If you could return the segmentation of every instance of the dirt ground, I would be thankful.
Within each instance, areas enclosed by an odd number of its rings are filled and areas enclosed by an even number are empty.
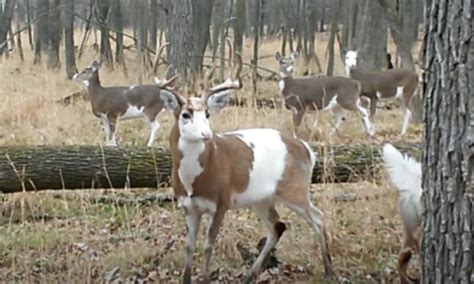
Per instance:
[[[185,233],[183,215],[173,202],[138,203],[143,196],[172,193],[169,188],[105,191],[70,191],[27,193],[0,195],[2,215],[0,221],[0,282],[54,283],[63,282],[97,283],[118,281],[127,282],[151,282],[174,283],[179,281],[183,264]],[[401,228],[396,209],[396,193],[382,173],[374,180],[351,184],[319,184],[312,187],[314,203],[323,209],[330,234],[333,263],[340,282],[347,280],[353,283],[391,283],[397,280],[396,266],[401,234]],[[21,62],[15,53],[0,62],[0,145],[47,145],[98,144],[104,141],[99,122],[91,113],[89,102],[81,101],[66,107],[54,102],[60,98],[82,90],[81,84],[66,79],[63,71],[58,73],[49,71],[42,65],[32,65],[32,55],[25,47],[25,61]],[[277,268],[266,270],[259,277],[260,283],[325,283],[318,246],[309,227],[283,206],[278,209],[288,228],[277,247],[276,257],[281,262]],[[255,252],[258,240],[265,235],[265,229],[251,210],[236,210],[228,213],[218,240],[213,257],[214,280],[221,282],[238,282],[247,267],[236,244]],[[376,136],[369,139],[363,131],[357,117],[351,113],[336,137],[328,137],[332,119],[327,113],[307,114],[301,132],[302,139],[330,143],[376,143],[400,141],[401,111],[397,107],[380,111],[375,116]],[[285,109],[229,108],[212,119],[213,129],[217,132],[253,127],[271,127],[291,134],[291,113]],[[149,132],[143,121],[133,120],[118,124],[119,143],[126,146],[145,145]],[[105,86],[136,84],[134,54],[127,52],[128,77],[119,69],[101,71],[101,80]],[[278,67],[273,55],[279,50],[279,40],[264,40],[260,48],[261,56],[269,55],[259,63],[263,66],[276,71]],[[157,143],[166,145],[173,115],[163,112],[158,119],[161,125]],[[258,87],[258,96],[278,97],[277,82],[263,80]],[[410,124],[407,134],[402,141],[420,142],[421,125]],[[203,237],[201,233],[195,260],[195,274],[199,281],[203,250]],[[325,67],[326,34],[318,34],[317,53]],[[90,47],[78,62],[79,69],[87,66],[97,54]],[[244,88],[235,95],[243,97],[252,97],[249,78],[244,78]],[[250,62],[251,41],[246,41],[243,61]],[[336,53],[336,74],[343,75],[342,65]],[[306,68],[299,61],[295,76],[300,76]],[[116,203],[120,199],[128,200],[125,205]]]

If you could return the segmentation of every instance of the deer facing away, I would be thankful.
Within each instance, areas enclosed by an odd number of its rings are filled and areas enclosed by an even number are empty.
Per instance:
[[[401,131],[401,135],[405,135],[412,112],[410,106],[411,99],[415,95],[418,83],[418,75],[413,71],[405,69],[397,68],[387,70],[372,72],[367,72],[357,68],[358,51],[348,50],[343,50],[344,62],[347,74],[350,78],[359,81],[362,86],[362,96],[370,98],[370,115],[372,119],[376,111],[376,106],[378,99],[393,99],[398,101],[403,113],[403,118]]]
[[[335,118],[335,124],[330,134],[334,134],[345,119],[344,110],[354,111],[360,115],[364,130],[371,136],[376,132],[370,120],[368,111],[362,104],[360,94],[361,87],[358,82],[345,77],[333,77],[313,78],[309,77],[303,78],[292,78],[293,66],[297,56],[294,53],[287,57],[284,57],[277,51],[276,58],[279,64],[280,80],[278,83],[278,87],[284,98],[286,107],[292,110],[293,114],[293,133],[296,138],[298,128],[306,111],[311,110],[322,111],[331,111]]]
[[[124,120],[138,118],[144,118],[150,129],[150,134],[147,145],[148,147],[152,147],[155,140],[156,134],[160,127],[159,123],[156,119],[157,115],[162,111],[164,106],[160,94],[160,90],[170,84],[175,78],[166,81],[159,85],[120,86],[106,87],[102,87],[99,77],[100,63],[94,60],[91,65],[80,72],[74,75],[73,80],[84,82],[92,105],[92,111],[101,121],[103,129],[105,134],[106,146],[116,146],[116,132],[118,120]]]
[[[316,160],[315,155],[305,142],[285,135],[273,129],[249,129],[214,135],[210,127],[209,118],[227,106],[232,91],[242,87],[238,71],[235,79],[230,79],[219,85],[205,89],[202,97],[185,98],[173,92],[162,90],[161,95],[164,99],[165,107],[174,113],[175,122],[170,135],[170,147],[172,155],[172,185],[180,207],[184,209],[187,230],[184,275],[184,283],[191,283],[193,256],[201,219],[204,214],[210,214],[209,222],[206,232],[203,273],[205,282],[209,282],[209,276],[212,252],[218,233],[227,211],[236,208],[253,207],[268,230],[267,239],[263,249],[245,278],[246,283],[254,280],[267,256],[285,231],[286,225],[280,219],[275,205],[281,202],[310,224],[319,238],[322,258],[327,275],[333,274],[330,254],[323,219],[323,213],[311,203],[308,191],[314,164]]]
[[[401,283],[416,283],[416,280],[409,276],[406,271],[412,254],[412,249],[419,251],[419,228],[421,224],[422,205],[420,200],[422,191],[421,185],[422,173],[421,164],[412,158],[401,154],[397,149],[390,144],[385,144],[383,148],[382,155],[387,172],[392,183],[399,191],[398,203],[400,216],[403,224],[403,239],[402,248],[399,254],[398,265],[399,274],[401,279]]]

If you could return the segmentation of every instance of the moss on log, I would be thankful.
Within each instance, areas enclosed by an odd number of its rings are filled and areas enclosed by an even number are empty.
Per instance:
[[[126,188],[139,188],[147,187],[156,188],[168,183],[171,170],[171,157],[168,149],[163,147],[147,148],[80,146],[5,146],[0,148],[0,192],[7,193],[23,191],[54,189]],[[312,146],[319,157],[313,172],[312,183],[329,182],[350,182],[371,177],[377,172],[380,164],[380,145],[370,144],[354,144],[352,145],[334,145],[330,146],[318,145]],[[416,157],[420,157],[420,146],[416,144],[396,144],[398,148]]]

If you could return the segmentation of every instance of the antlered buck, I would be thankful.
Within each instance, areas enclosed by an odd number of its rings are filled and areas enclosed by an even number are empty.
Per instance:
[[[184,274],[184,283],[190,283],[192,278],[192,266],[198,232],[202,216],[208,213],[210,217],[206,235],[203,274],[206,282],[210,281],[209,276],[213,247],[227,211],[236,208],[252,207],[267,228],[268,234],[265,245],[246,277],[244,282],[251,282],[256,278],[263,263],[271,250],[282,236],[287,226],[280,219],[275,205],[281,202],[309,223],[319,238],[321,252],[326,274],[333,275],[331,260],[323,219],[323,213],[311,203],[308,190],[310,185],[312,170],[316,160],[315,154],[305,142],[283,134],[274,129],[248,129],[215,135],[210,128],[209,118],[225,108],[233,91],[242,88],[242,83],[239,77],[242,66],[240,55],[236,54],[239,63],[234,77],[212,88],[207,87],[201,97],[185,98],[171,91],[164,90],[160,92],[166,108],[174,113],[175,121],[171,130],[170,145],[172,156],[172,185],[180,207],[184,209],[187,231]]]

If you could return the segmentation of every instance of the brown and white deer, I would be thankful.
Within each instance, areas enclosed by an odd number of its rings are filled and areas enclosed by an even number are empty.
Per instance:
[[[230,79],[219,85],[207,89],[200,97],[185,98],[167,90],[162,90],[160,95],[164,98],[166,108],[174,112],[175,122],[171,130],[170,143],[172,158],[172,185],[180,207],[184,209],[187,232],[184,273],[184,283],[190,283],[192,278],[192,264],[201,218],[205,213],[210,215],[205,242],[203,271],[205,282],[210,282],[209,276],[212,252],[218,233],[227,211],[238,208],[253,207],[268,230],[267,240],[263,249],[245,278],[246,283],[254,280],[267,256],[285,231],[286,225],[280,219],[275,207],[278,202],[285,205],[309,223],[319,237],[323,262],[328,276],[333,274],[332,264],[323,221],[323,213],[311,203],[309,189],[313,166],[316,160],[316,156],[305,142],[285,135],[273,129],[248,129],[214,135],[210,127],[209,118],[223,109],[228,103],[232,91],[243,87],[237,71],[236,78]],[[236,55],[242,65],[240,56]]]
[[[118,120],[124,120],[138,118],[144,118],[150,129],[150,135],[147,144],[148,147],[152,147],[155,140],[156,134],[160,127],[159,122],[155,120],[157,116],[164,108],[163,102],[160,96],[160,90],[165,88],[173,82],[176,77],[164,81],[160,81],[160,85],[117,86],[109,87],[102,87],[99,77],[100,63],[94,60],[91,65],[80,72],[74,75],[73,80],[84,82],[91,102],[93,112],[97,117],[101,119],[106,141],[105,145],[110,146],[116,146],[116,132]]]
[[[334,134],[345,119],[344,110],[354,111],[360,115],[364,130],[371,136],[376,132],[370,120],[368,111],[362,104],[360,94],[361,86],[358,82],[345,77],[302,78],[293,78],[292,74],[294,69],[293,65],[297,56],[293,53],[287,57],[282,57],[278,51],[275,58],[279,64],[280,79],[278,83],[279,89],[283,96],[286,107],[292,110],[293,114],[293,133],[296,138],[298,128],[306,111],[311,110],[322,111],[331,111],[335,118],[335,124],[331,133]]]
[[[410,102],[416,91],[418,83],[418,75],[413,71],[406,69],[396,68],[387,70],[371,72],[366,72],[357,68],[358,51],[348,50],[342,50],[347,75],[352,79],[359,81],[362,86],[362,96],[367,96],[370,100],[370,115],[372,119],[376,111],[376,106],[378,99],[393,99],[398,101],[403,112],[403,118],[401,131],[401,135],[405,134],[407,129],[411,114]]]

